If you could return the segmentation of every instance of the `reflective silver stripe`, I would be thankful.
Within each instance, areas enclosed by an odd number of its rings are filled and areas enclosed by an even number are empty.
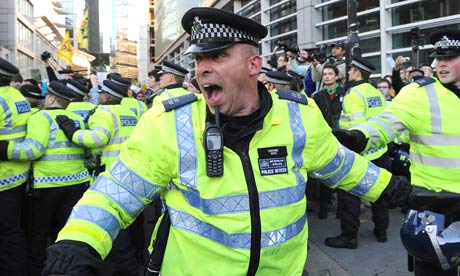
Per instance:
[[[380,174],[380,168],[371,162],[368,162],[368,170],[358,184],[352,189],[347,192],[349,192],[353,194],[358,196],[362,196],[368,193],[369,191],[377,181],[378,178]]]
[[[185,105],[175,110],[176,132],[179,154],[179,177],[182,184],[196,189],[196,175],[197,171],[196,152],[195,138],[193,130],[192,119],[192,114],[191,105]]]
[[[143,210],[144,204],[140,198],[132,193],[124,187],[116,183],[111,179],[104,176],[99,176],[93,185],[92,184],[90,190],[96,191],[105,195],[109,197],[132,217],[135,217]]]
[[[84,136],[86,131],[90,132],[92,130],[86,130],[84,131],[78,131],[77,138],[77,140],[78,144],[83,145],[84,145]]]
[[[182,189],[177,189],[182,193],[190,205],[202,211],[203,213],[211,215],[217,215],[229,213],[248,212],[250,211],[249,200],[248,194],[225,196],[211,199],[201,198],[199,192],[193,189],[184,190]],[[306,187],[306,182],[302,183],[302,184],[278,190],[259,192],[259,206],[261,210],[293,204],[303,199]]]
[[[32,160],[35,159],[35,155],[33,151],[32,146],[36,148],[39,152],[45,152],[45,147],[39,142],[34,139],[30,138],[26,138],[22,143],[15,143],[13,147],[12,154],[12,159],[15,160],[20,160],[20,156],[21,150],[24,150],[26,154],[28,160]]]
[[[350,121],[352,119],[361,118],[365,118],[365,113],[363,112],[357,112],[355,113],[354,113],[350,115],[349,116]]]
[[[118,156],[120,154],[120,150],[116,150],[104,151],[103,149],[102,153],[102,157],[111,157]]]
[[[363,101],[364,104],[365,99],[364,95],[360,92],[357,90],[353,88],[350,90],[350,94],[352,92],[357,94]],[[363,105],[366,107],[366,104]]]
[[[129,138],[127,137],[118,137],[120,138],[113,139],[111,140],[111,144],[121,144],[127,140]]]
[[[110,138],[110,134],[109,130],[106,129],[106,128],[99,126],[97,126],[93,128],[94,131],[101,132],[101,133],[109,138]]]
[[[83,205],[76,205],[73,209],[69,217],[68,222],[75,219],[80,220],[85,220],[97,225],[101,228],[105,230],[109,235],[113,242],[119,231],[121,227],[119,222],[115,216],[111,213],[101,208],[93,206]]]
[[[100,140],[102,139],[100,139],[95,131],[90,130],[90,132],[89,130],[90,136],[92,140],[98,147],[103,147],[101,146],[107,145],[105,143]]]
[[[219,228],[205,222],[201,221],[189,214],[172,208],[168,207],[171,223],[173,227],[195,234],[218,243],[229,248],[249,250],[251,245],[251,233],[234,233],[230,234],[225,232]],[[293,223],[281,228],[261,233],[261,248],[267,248],[279,245],[289,240],[297,235],[304,230],[306,223],[306,213],[303,216]]]
[[[0,129],[0,135],[6,135],[13,134],[21,132],[26,131],[27,127],[26,125],[21,125],[23,126],[12,127],[8,127]]]
[[[140,176],[127,167],[119,158],[113,164],[110,169],[110,173],[118,184],[124,186],[128,190],[133,193],[141,197],[146,198],[152,200],[156,198],[159,194],[165,187],[161,187],[156,184],[151,182]]]
[[[296,175],[297,185],[301,185],[305,183],[305,179],[301,173],[300,174],[300,169],[303,165],[303,161],[302,154],[304,150],[306,142],[306,133],[302,119],[299,104],[294,102],[288,101],[288,106],[290,121],[290,125],[293,136],[293,140],[294,142],[292,152],[292,157],[294,164],[293,173]]]
[[[430,146],[460,146],[460,136],[449,136],[437,134],[433,134],[431,135],[410,135],[410,138],[413,142]]]
[[[351,151],[347,148],[339,144],[338,150],[335,156],[327,165],[320,169],[316,171],[311,172],[312,177],[320,179],[322,183],[326,184],[328,186],[333,186],[341,182],[348,174],[353,166],[355,157],[355,153]]]
[[[139,117],[145,113],[144,107],[141,101],[137,100],[138,102],[140,113],[141,114],[138,114]]]
[[[12,126],[12,112],[9,107],[4,98],[2,97],[0,97],[0,104],[2,107],[4,111],[3,112],[5,117],[4,122],[3,128],[11,128]],[[0,133],[1,134],[10,134],[8,133]]]
[[[45,154],[38,160],[43,161],[59,161],[78,160],[83,160],[85,159],[85,155],[83,154]]]
[[[429,101],[430,105],[430,109],[431,125],[432,133],[442,133],[442,125],[440,108],[436,91],[435,87],[433,83],[430,84],[425,86],[426,91]]]
[[[395,137],[396,135],[395,130],[389,125],[379,117],[371,117],[369,120],[369,122],[374,122],[384,129],[385,133],[390,137]],[[375,133],[370,131],[370,135],[373,136],[375,136],[373,135],[379,136],[379,133],[377,132]],[[392,138],[391,140],[393,140]]]
[[[50,132],[49,141],[47,147],[53,147],[56,142],[57,129],[59,129],[58,125],[55,123],[54,119],[50,117],[50,115],[45,112],[40,112],[40,114],[44,116],[48,121],[50,125]]]
[[[13,176],[6,178],[1,178],[0,181],[0,187],[3,186],[19,182],[24,181],[27,179],[28,175],[28,171],[25,172],[18,175]]]
[[[47,147],[50,148],[80,148],[77,145],[72,142],[68,141],[63,141],[65,142],[57,142],[53,143],[53,145]]]
[[[410,151],[410,158],[411,162],[419,163],[424,165],[437,167],[449,169],[459,169],[460,167],[460,158],[444,158],[425,155],[416,152]]]

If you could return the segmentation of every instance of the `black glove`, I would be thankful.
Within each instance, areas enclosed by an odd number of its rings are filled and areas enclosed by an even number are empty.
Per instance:
[[[77,128],[73,120],[64,115],[60,115],[56,116],[56,121],[61,129],[62,129],[69,141],[72,141],[73,134],[78,130],[80,129],[78,128]]]
[[[0,161],[7,161],[8,159],[7,149],[8,149],[9,142],[7,141],[2,140],[1,142],[0,140]]]
[[[97,275],[101,274],[98,272],[101,268],[102,260],[95,250],[88,245],[82,242],[67,240],[63,240],[47,248],[46,252],[47,258],[42,272],[42,276],[51,275],[61,275],[78,276],[82,275],[89,276]]]
[[[333,129],[332,131],[341,144],[353,151],[357,153],[361,153],[365,148],[368,140],[361,131],[355,130],[337,129]]]
[[[409,181],[406,177],[393,175],[388,186],[385,189],[378,200],[374,203],[385,208],[407,207],[416,210],[429,210],[446,215],[455,215],[460,214],[460,194],[448,192],[436,192],[422,187],[411,185]]]

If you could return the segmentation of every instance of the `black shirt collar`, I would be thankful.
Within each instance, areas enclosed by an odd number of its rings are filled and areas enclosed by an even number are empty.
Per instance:
[[[164,89],[173,89],[182,87],[182,85],[180,84],[174,83],[176,84],[167,85],[169,86],[164,87]]]

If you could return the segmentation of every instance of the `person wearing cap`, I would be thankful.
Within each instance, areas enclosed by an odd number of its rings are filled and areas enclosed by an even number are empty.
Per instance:
[[[81,274],[97,266],[107,255],[120,228],[126,228],[146,206],[161,195],[165,199],[166,212],[156,232],[155,250],[148,271],[162,275],[302,275],[307,255],[308,234],[305,193],[307,174],[319,178],[327,185],[347,190],[372,201],[397,205],[410,203],[408,196],[394,201],[394,194],[386,194],[386,188],[399,184],[410,190],[410,184],[403,178],[395,177],[339,144],[315,104],[309,103],[305,95],[292,91],[270,93],[257,80],[262,64],[262,58],[258,53],[258,42],[267,35],[267,28],[245,17],[214,8],[191,8],[182,17],[182,26],[191,36],[191,45],[187,51],[196,59],[196,78],[203,89],[203,94],[188,94],[171,99],[155,106],[141,119],[111,168],[98,178],[76,206],[66,225],[59,235],[56,244],[48,248],[46,265],[42,275],[61,274]]]
[[[458,112],[460,105],[460,30],[441,30],[430,34],[430,41],[434,46],[433,55],[436,59],[436,66],[437,78],[425,78],[417,80],[405,86],[384,111],[366,123],[356,126],[351,131],[342,131],[336,134],[346,145],[358,152],[364,152],[382,147],[392,141],[406,129],[410,135],[410,169],[411,181],[415,187],[422,187],[435,192],[435,195],[441,195],[441,191],[460,193],[459,181],[460,177],[460,126],[458,122]],[[419,261],[415,255],[414,269],[415,275],[457,275],[458,266],[451,267],[446,271],[442,270],[440,264],[427,263]],[[424,202],[424,209],[428,209],[436,202],[433,195],[430,200]],[[446,221],[453,217],[458,219],[458,212],[446,217]]]
[[[19,90],[21,93],[29,103],[31,107],[31,112],[34,113],[38,112],[39,110],[43,109],[43,104],[42,99],[43,101],[44,97],[42,94],[41,90],[38,86],[29,84],[25,84],[21,86]]]
[[[332,43],[328,46],[332,49],[331,54],[333,59],[329,59],[322,64],[317,60],[313,60],[311,63],[312,79],[318,83],[319,83],[319,89],[323,89],[324,85],[322,82],[322,75],[321,77],[322,67],[326,64],[331,63],[335,65],[339,70],[339,84],[341,87],[345,87],[346,77],[346,60],[345,62],[346,44],[342,41],[337,41],[339,42]]]
[[[1,160],[32,161],[32,177],[27,186],[27,192],[30,196],[27,203],[26,217],[29,262],[28,275],[40,275],[43,267],[48,236],[56,237],[58,232],[64,225],[74,205],[80,198],[89,183],[90,176],[84,164],[85,154],[85,149],[69,141],[56,122],[56,117],[60,115],[68,116],[71,120],[84,128],[84,123],[82,118],[72,112],[65,109],[69,103],[75,96],[75,92],[57,81],[51,81],[44,102],[44,109],[30,116],[27,125],[27,133],[23,141],[12,141],[0,143]]]
[[[339,121],[340,128],[348,129],[365,122],[371,117],[375,116],[384,110],[386,103],[384,98],[380,92],[368,82],[371,72],[376,69],[370,62],[363,58],[353,57],[349,74],[348,90],[343,99],[341,115]],[[361,200],[360,198],[351,194],[337,190],[338,202],[338,206],[341,230],[340,234],[334,237],[326,237],[325,244],[330,247],[354,249],[358,247],[357,236],[359,230],[360,220],[359,220]],[[372,219],[375,225],[373,232],[379,242],[386,242],[387,238],[386,232],[389,222],[389,210],[378,205],[371,204],[372,210]],[[366,159],[370,160],[379,167],[389,169],[390,163],[386,145],[379,148],[362,154]]]
[[[289,85],[289,90],[296,91],[300,93],[306,94],[305,90],[304,89],[304,80],[303,82],[304,77],[301,75],[292,70],[288,70],[287,73],[287,75],[291,76],[292,78]]]
[[[153,100],[152,105],[161,104],[165,100],[175,97],[187,94],[191,92],[183,88],[182,84],[188,72],[189,71],[179,65],[169,61],[163,61],[161,70],[156,74],[159,78],[159,84],[161,89],[162,89],[160,93],[156,94]]]
[[[125,78],[120,75],[117,73],[113,73],[107,78],[110,80],[114,83],[126,89],[128,92],[127,96],[123,97],[121,101],[121,106],[132,111],[136,116],[137,120],[138,119],[147,111],[147,107],[145,103],[133,97],[132,98],[131,82],[132,84],[131,79]]]
[[[68,88],[75,92],[75,98],[69,104],[66,109],[75,113],[81,117],[84,121],[86,125],[88,120],[88,119],[92,110],[93,110],[97,107],[94,104],[88,101],[88,95],[90,91],[84,84],[78,81],[71,79],[63,80],[63,84]]]
[[[423,70],[419,69],[413,69],[408,72],[409,80],[411,82],[412,82],[425,77],[424,74],[426,73]]]
[[[23,195],[26,181],[28,177],[30,165],[30,161],[0,161],[0,207],[2,211],[0,213],[0,242],[1,246],[0,255],[0,275],[26,275],[26,246],[25,237],[21,225]],[[19,72],[18,68],[4,59],[0,57],[0,103],[0,143],[5,143],[13,141],[23,141],[26,134],[27,121],[31,113],[30,105],[19,91],[13,87],[9,86],[13,76]],[[0,155],[5,155],[5,152],[0,152]]]
[[[270,71],[265,73],[267,77],[267,87],[269,92],[277,94],[278,90],[289,90],[290,86],[290,83],[293,79],[294,78],[283,71]]]

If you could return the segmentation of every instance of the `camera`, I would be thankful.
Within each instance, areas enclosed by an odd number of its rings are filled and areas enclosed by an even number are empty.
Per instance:
[[[402,57],[402,60],[405,62],[410,62],[411,58],[410,60],[410,57]]]
[[[51,55],[48,51],[44,51],[41,55],[41,60],[45,62],[49,60],[48,59],[52,58],[51,57]]]
[[[311,54],[308,58],[308,61],[311,62],[315,60],[319,61],[322,64],[328,60],[327,51],[327,47],[326,45],[322,45],[318,48],[315,48]]]

